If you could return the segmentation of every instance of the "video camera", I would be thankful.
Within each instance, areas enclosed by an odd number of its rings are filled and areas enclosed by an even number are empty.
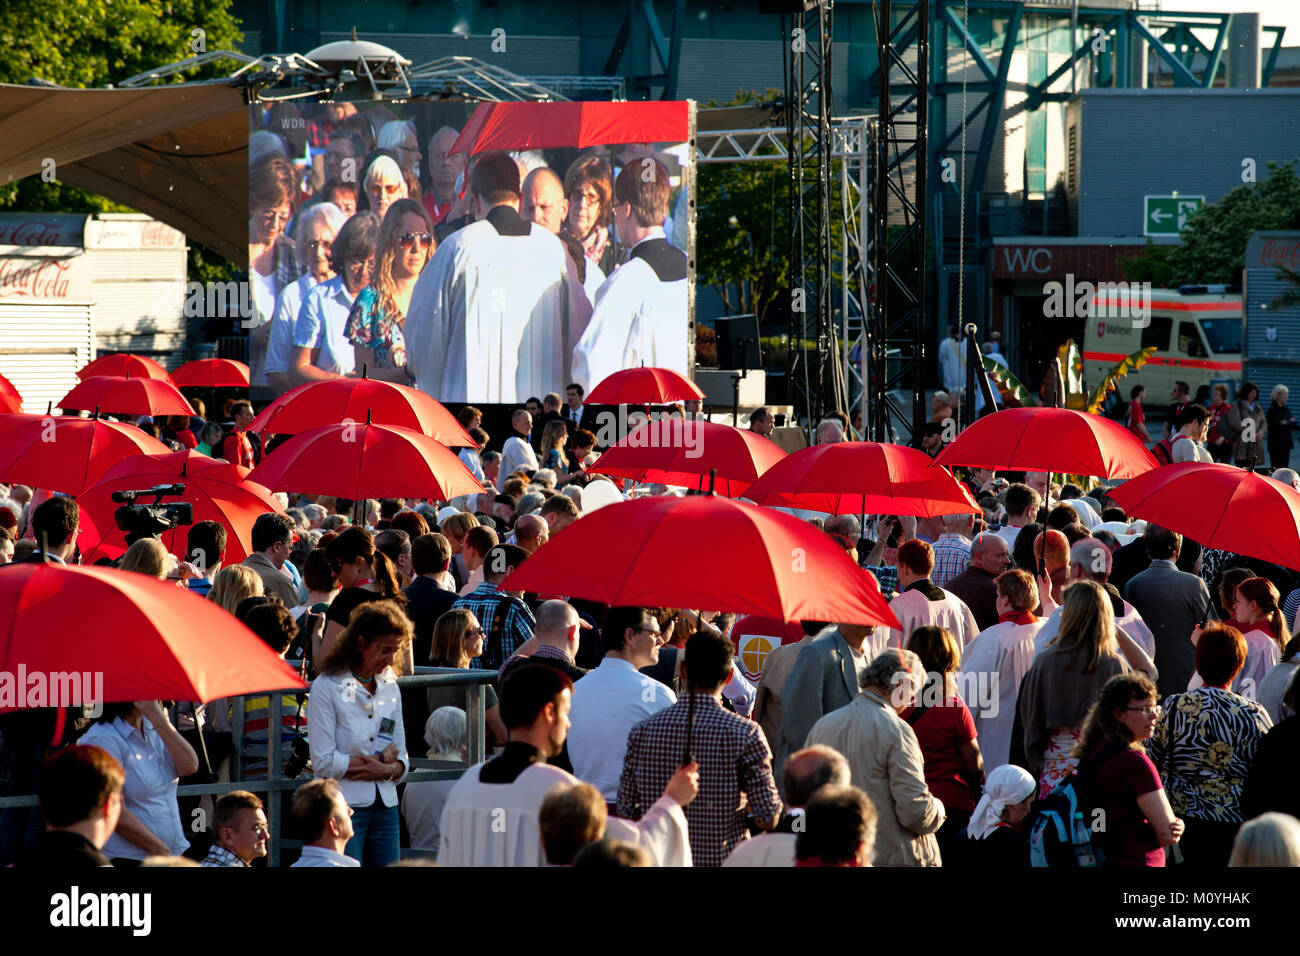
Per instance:
[[[162,498],[179,496],[185,493],[185,485],[181,483],[164,485],[157,485],[149,489],[112,492],[112,501],[122,504],[114,514],[116,526],[124,532],[128,546],[136,541],[149,537],[157,537],[163,532],[180,526],[193,524],[193,505],[188,502],[162,504]],[[136,499],[142,497],[154,496],[154,502],[147,504],[136,504]]]

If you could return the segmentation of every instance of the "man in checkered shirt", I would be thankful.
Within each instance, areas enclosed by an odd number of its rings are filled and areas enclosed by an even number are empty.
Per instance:
[[[720,866],[734,848],[748,837],[745,814],[750,813],[758,827],[770,831],[780,821],[782,806],[773,777],[771,751],[758,725],[723,709],[719,695],[731,676],[735,651],[730,641],[721,635],[698,632],[687,641],[685,666],[692,693],[685,693],[677,702],[634,726],[629,734],[616,805],[620,816],[635,821],[662,792],[683,761],[687,748],[687,728],[693,698],[694,718],[690,750],[699,767],[699,795],[685,809],[694,866]]]
[[[946,587],[948,582],[965,571],[970,558],[971,542],[969,536],[973,529],[973,514],[944,515],[941,519],[944,531],[933,544],[935,564],[931,579],[934,585],[941,588]]]
[[[464,609],[474,614],[485,631],[483,656],[471,660],[470,669],[497,670],[524,644],[533,636],[536,624],[534,615],[522,598],[523,592],[504,592],[499,587],[504,578],[528,557],[528,552],[518,546],[506,544],[493,547],[485,554],[483,563],[484,583],[454,603],[451,609]]]

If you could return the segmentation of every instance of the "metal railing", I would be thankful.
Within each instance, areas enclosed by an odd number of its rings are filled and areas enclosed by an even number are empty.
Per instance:
[[[283,742],[284,697],[295,697],[300,691],[280,690],[229,698],[232,708],[232,735],[235,746],[230,781],[177,786],[177,798],[211,795],[217,796],[238,790],[245,790],[262,796],[270,833],[267,863],[273,867],[279,866],[283,850],[301,848],[301,840],[284,839],[279,793],[294,791],[313,777],[304,774],[295,779],[286,779],[279,775],[289,756]],[[466,690],[467,760],[463,763],[411,756],[405,784],[458,779],[470,767],[484,760],[486,755],[485,709],[483,687],[496,679],[497,671],[441,668],[416,666],[414,676],[400,677],[397,682],[400,690],[421,692],[430,687],[462,686]],[[268,696],[267,752],[267,779],[242,779],[244,757],[244,700]],[[38,796],[32,795],[0,797],[0,809],[40,806]],[[425,851],[404,849],[403,857],[429,856]]]

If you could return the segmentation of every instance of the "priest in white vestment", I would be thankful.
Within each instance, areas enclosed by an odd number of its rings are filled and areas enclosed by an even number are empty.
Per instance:
[[[1031,575],[1024,570],[1012,569],[999,576],[997,603],[999,623],[981,633],[965,648],[957,683],[974,720],[986,774],[1008,762],[1019,687],[1033,660],[1035,652],[1034,638],[1044,623],[1031,613],[1039,604],[1038,588]]]
[[[407,344],[408,368],[420,389],[441,402],[522,403],[527,397],[557,390],[572,379],[572,352],[591,318],[591,305],[563,243],[545,228],[520,217],[520,185],[517,165],[503,153],[486,153],[476,159],[469,179],[477,221],[446,237],[416,283],[403,329]]]
[[[915,628],[925,625],[943,627],[953,635],[961,647],[965,647],[978,635],[979,629],[972,613],[965,603],[955,595],[934,585],[929,577],[934,567],[933,549],[928,542],[913,539],[903,543],[898,552],[899,595],[888,604],[902,624],[902,631],[891,628],[883,629],[884,637],[881,648],[906,648],[907,639]]]
[[[439,864],[449,866],[540,866],[544,862],[537,814],[548,791],[557,785],[570,786],[580,781],[571,774],[544,761],[560,753],[568,731],[572,684],[566,675],[540,662],[520,665],[511,672],[501,688],[501,714],[509,730],[510,740],[501,756],[467,769],[446,799],[440,822]],[[609,819],[607,836],[636,843],[646,849],[659,866],[692,866],[692,861],[683,806],[694,796],[698,783],[697,771],[683,769],[639,822]]]
[[[596,294],[595,309],[586,332],[578,342],[574,355],[574,379],[589,391],[614,372],[643,365],[671,369],[685,375],[688,369],[687,311],[688,307],[687,257],[684,252],[667,242],[662,225],[667,215],[670,189],[666,169],[654,159],[647,157],[624,168],[615,181],[613,215],[620,242],[630,251],[628,260],[606,279]]]

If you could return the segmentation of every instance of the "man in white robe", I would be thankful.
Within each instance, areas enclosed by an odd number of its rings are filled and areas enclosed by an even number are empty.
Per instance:
[[[898,552],[899,595],[889,605],[903,626],[901,631],[892,628],[884,629],[883,648],[905,648],[912,631],[919,626],[930,625],[946,628],[963,648],[978,636],[979,629],[972,613],[965,603],[955,595],[934,585],[930,578],[934,565],[933,548],[928,542],[913,539],[903,543]]]
[[[986,774],[1008,762],[1019,687],[1034,660],[1034,639],[1043,622],[1031,613],[1039,604],[1038,588],[1031,575],[1023,570],[1013,569],[999,575],[997,605],[1000,622],[982,633],[965,648],[957,684],[974,719]]]
[[[599,287],[591,322],[574,351],[574,379],[589,390],[616,371],[643,365],[671,369],[685,375],[688,368],[687,307],[688,288],[686,255],[667,241],[662,225],[667,215],[670,189],[667,171],[658,161],[647,156],[625,167],[615,180],[613,214],[620,241],[630,250],[629,259]]]
[[[571,380],[572,350],[588,325],[592,308],[563,243],[543,227],[521,218],[519,169],[505,153],[485,153],[475,161],[469,180],[477,221],[446,237],[417,282],[404,325],[409,369],[421,390],[442,402],[516,403],[554,390]]]
[[[439,864],[447,866],[540,866],[544,861],[537,814],[548,791],[558,784],[568,786],[580,782],[573,775],[544,761],[561,753],[569,726],[572,683],[565,674],[542,663],[527,663],[516,667],[502,684],[499,710],[509,732],[509,743],[499,757],[468,769],[448,795],[440,821]],[[642,845],[660,866],[692,866],[684,807],[698,791],[698,766],[681,767],[660,797],[639,821],[610,820],[609,835]]]

